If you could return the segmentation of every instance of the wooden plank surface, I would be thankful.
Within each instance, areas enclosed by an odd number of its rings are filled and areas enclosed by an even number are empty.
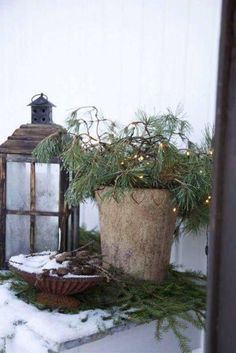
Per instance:
[[[35,162],[31,163],[31,167],[30,184],[30,207],[31,211],[35,211],[36,199],[36,183],[35,166]],[[33,254],[34,250],[35,230],[35,221],[36,217],[35,214],[31,214],[30,219],[30,250]]]
[[[30,124],[28,125],[23,125],[19,128],[15,130],[13,134],[10,136],[8,138],[4,143],[0,145],[0,153],[26,154],[29,155],[42,140],[52,134],[56,133],[61,130],[61,127],[56,125],[36,125]]]
[[[7,215],[8,214],[15,215],[20,215],[37,216],[59,216],[59,212],[42,211],[32,210],[6,210]]]
[[[4,267],[5,259],[5,247],[6,227],[6,160],[5,156],[1,156],[3,157],[0,157],[0,267],[2,268]]]

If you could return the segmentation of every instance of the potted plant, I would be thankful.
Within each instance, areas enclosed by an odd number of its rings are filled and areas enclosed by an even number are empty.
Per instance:
[[[212,138],[208,128],[206,132],[204,142],[200,146],[192,143],[189,139],[190,124],[180,116],[169,111],[165,114],[149,116],[144,112],[138,112],[137,119],[124,127],[120,127],[116,123],[100,117],[95,106],[86,111],[87,117],[82,114],[83,108],[74,111],[69,118],[67,128],[45,139],[35,150],[35,156],[41,161],[47,161],[55,154],[60,153],[64,168],[73,175],[66,196],[70,203],[75,205],[89,198],[96,198],[100,212],[101,244],[104,261],[137,277],[149,280],[160,281],[164,279],[169,262],[173,236],[182,225],[186,231],[197,230],[208,223],[209,205],[211,197]]]

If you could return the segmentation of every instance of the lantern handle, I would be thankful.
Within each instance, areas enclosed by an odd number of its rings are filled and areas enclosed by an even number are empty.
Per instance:
[[[34,98],[38,96],[45,97],[46,99],[47,100],[48,100],[48,96],[46,94],[42,93],[34,95],[31,99],[31,102],[33,102]]]

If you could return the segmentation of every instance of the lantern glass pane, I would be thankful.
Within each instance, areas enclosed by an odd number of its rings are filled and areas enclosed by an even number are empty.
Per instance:
[[[50,216],[36,216],[36,220],[35,239],[34,248],[36,252],[44,251],[49,250],[57,250],[58,246],[58,228],[59,224],[58,221],[58,217]]]
[[[59,164],[39,164],[37,163],[35,167],[36,179],[36,210],[40,211],[44,211],[59,212],[59,194],[60,168]]]
[[[7,215],[6,218],[6,260],[8,260],[11,256],[20,254],[20,253],[24,254],[28,254],[30,251],[30,216],[14,215]]]
[[[8,210],[29,210],[30,208],[30,163],[12,162],[7,162],[7,180],[6,187],[7,185],[6,201],[6,205]]]

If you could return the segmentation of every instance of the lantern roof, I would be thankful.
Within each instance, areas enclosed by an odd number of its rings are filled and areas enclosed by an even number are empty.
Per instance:
[[[49,101],[48,102],[48,97],[42,93],[41,93],[38,98],[35,99],[33,98],[39,95],[34,95],[36,96],[32,97],[32,100],[30,104],[27,105],[30,106],[38,106],[57,107],[54,104]]]
[[[40,142],[45,138],[61,130],[63,128],[59,125],[55,124],[49,124],[45,125],[41,124],[26,124],[22,125],[17,129],[14,132],[4,143],[0,145],[0,153],[9,154],[27,155],[31,155],[33,151]]]

